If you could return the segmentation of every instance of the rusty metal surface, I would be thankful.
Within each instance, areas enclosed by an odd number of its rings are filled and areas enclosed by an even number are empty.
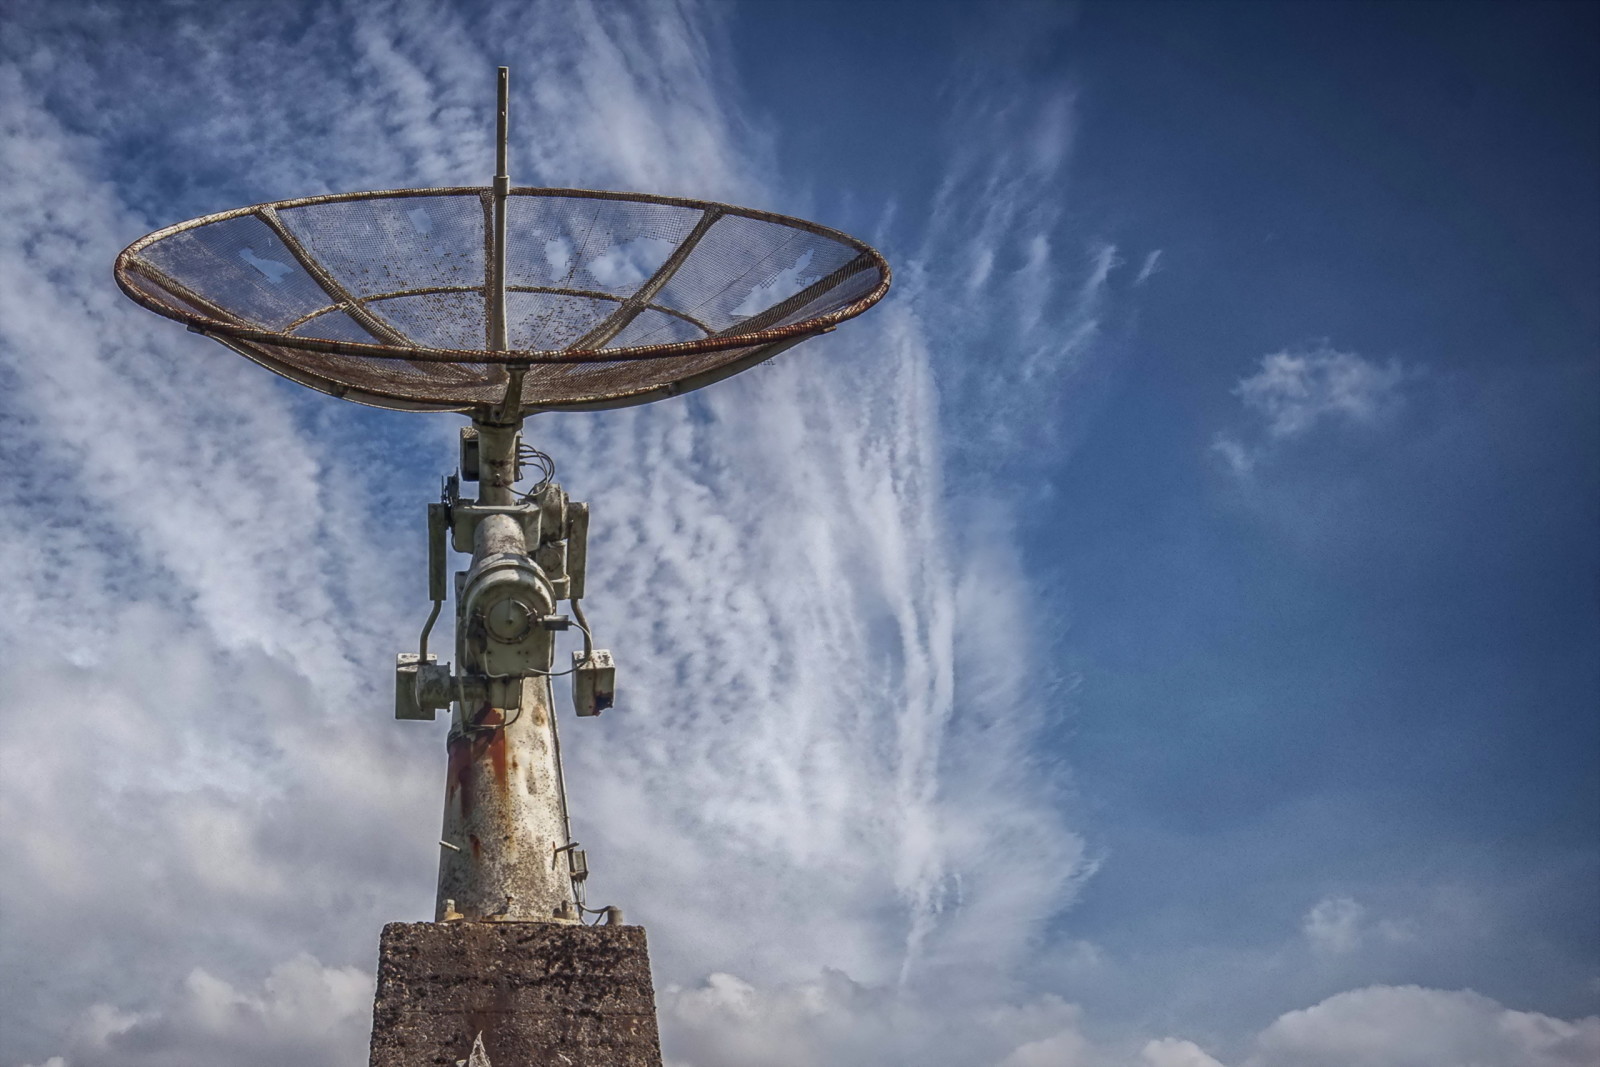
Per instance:
[[[544,677],[528,677],[514,682],[521,687],[520,708],[490,707],[491,701],[468,707],[453,726],[447,742],[448,762],[435,921],[446,919],[447,901],[453,901],[456,913],[468,921],[550,922],[560,909],[573,905],[573,892],[564,856],[555,851],[568,843],[564,801],[557,761],[550,682]]]
[[[555,611],[557,574],[546,575],[530,553],[544,543],[558,542],[566,536],[565,493],[549,485],[535,506],[514,504],[510,482],[515,462],[516,430],[479,423],[475,426],[480,468],[479,504],[451,508],[472,542],[473,561],[457,594],[457,664],[462,676],[482,681],[481,696],[459,686],[447,742],[448,768],[435,919],[454,913],[469,920],[550,922],[560,915],[574,916],[575,892],[564,850],[572,847],[550,682],[555,635],[538,622]]]
[[[149,309],[188,325],[276,372],[319,390],[381,407],[472,412],[502,402],[511,373],[522,372],[521,411],[591,409],[640,403],[710,384],[859,314],[883,297],[891,281],[888,265],[874,249],[845,234],[804,220],[707,201],[576,189],[512,188],[506,202],[505,278],[495,278],[493,190],[473,187],[354,193],[287,200],[215,214],[156,231],[127,247],[116,260],[115,277],[126,294]],[[498,281],[507,295],[506,348],[495,347],[491,308]]]

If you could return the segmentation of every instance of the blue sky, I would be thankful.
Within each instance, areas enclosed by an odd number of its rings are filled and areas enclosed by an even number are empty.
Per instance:
[[[718,198],[813,218],[873,241],[896,267],[896,289],[865,317],[737,379],[645,410],[536,418],[530,430],[595,514],[593,617],[624,668],[619,712],[568,727],[575,810],[601,895],[649,926],[667,1055],[678,1066],[916,1063],[952,1067],[1265,1067],[1316,1065],[1575,1067],[1600,1057],[1600,17],[1592,5],[812,4],[8,4],[0,16],[0,381],[4,381],[0,701],[0,1066],[358,1063],[365,1041],[378,927],[431,909],[442,735],[386,719],[388,663],[421,623],[422,522],[459,419],[372,411],[302,391],[131,305],[111,285],[110,259],[147,230],[213,210],[326,191],[486,182],[494,65],[513,67],[514,180]]]

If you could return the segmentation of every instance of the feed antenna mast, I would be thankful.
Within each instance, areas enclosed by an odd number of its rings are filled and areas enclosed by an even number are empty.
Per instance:
[[[655,401],[719,381],[864,311],[887,292],[891,271],[878,252],[844,233],[795,218],[713,202],[631,193],[511,186],[508,163],[508,72],[499,68],[495,174],[491,186],[350,193],[273,202],[211,215],[162,229],[131,244],[116,260],[116,281],[129,297],[293,381],[336,396],[388,409],[460,412],[472,420],[461,432],[459,469],[427,510],[429,615],[416,650],[397,657],[395,712],[399,719],[428,720],[449,709],[448,765],[435,920],[579,922],[585,912],[586,855],[573,838],[563,778],[551,679],[568,675],[577,716],[597,716],[615,701],[615,668],[609,651],[595,648],[584,610],[589,510],[553,481],[554,463],[522,440],[525,419],[538,412],[600,410]],[[454,650],[449,664],[429,649],[433,628],[452,590],[455,601]],[[557,670],[556,636],[566,631],[582,639],[565,669]],[[450,580],[451,551],[471,558]],[[531,467],[539,478],[519,489]]]

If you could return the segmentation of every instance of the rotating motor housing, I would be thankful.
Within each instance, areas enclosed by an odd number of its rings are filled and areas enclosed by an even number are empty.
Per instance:
[[[473,554],[469,568],[455,574],[458,640],[456,673],[424,649],[397,657],[396,718],[430,720],[457,698],[477,703],[513,692],[508,680],[552,672],[555,634],[570,627],[569,617],[555,612],[560,600],[578,601],[583,595],[589,508],[585,503],[570,500],[558,484],[547,483],[517,503],[493,505],[460,500],[457,478],[448,478],[443,501],[429,506],[430,597],[438,605],[445,598],[448,549]],[[597,715],[614,702],[615,667],[608,651],[593,649],[586,633],[584,652],[573,652],[573,699],[579,716]],[[463,432],[461,476],[471,482],[479,479],[477,433],[469,428]]]
[[[553,630],[567,628],[567,617],[555,615],[556,593],[553,583],[526,550],[522,524],[512,515],[494,514],[481,517],[476,526],[474,559],[463,580],[460,593],[461,619],[464,624],[461,667],[466,671],[489,678],[517,677],[550,670],[553,659]]]

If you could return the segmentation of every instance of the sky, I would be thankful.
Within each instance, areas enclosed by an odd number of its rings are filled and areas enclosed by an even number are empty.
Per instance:
[[[1600,8],[1587,4],[861,3],[3,3],[0,25],[0,1067],[319,1067],[364,1062],[379,929],[432,914],[445,726],[392,720],[391,667],[426,617],[424,507],[452,462],[458,417],[372,410],[296,387],[130,303],[110,280],[115,253],[151,229],[230,207],[328,192],[488,183],[495,66],[512,67],[512,180],[710,198],[807,217],[872,241],[896,270],[892,293],[864,316],[730,381],[644,408],[532,418],[526,431],[593,515],[586,608],[620,666],[617,710],[563,726],[574,821],[590,858],[589,896],[648,928],[666,1061],[674,1067],[1589,1067],[1600,1057]]]

